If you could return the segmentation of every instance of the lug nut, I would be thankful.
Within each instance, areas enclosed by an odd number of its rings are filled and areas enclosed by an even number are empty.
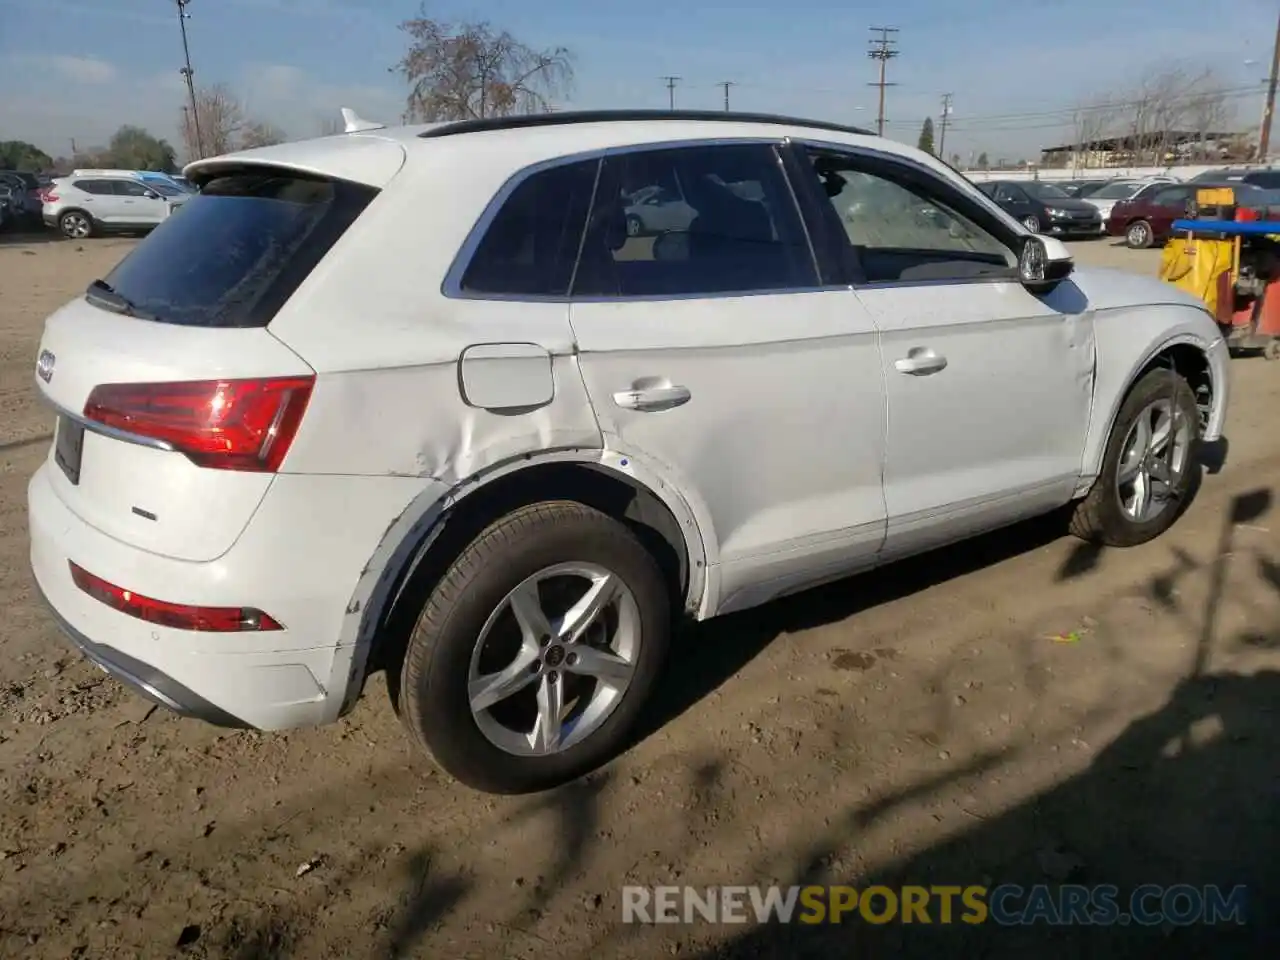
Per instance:
[[[558,679],[558,675],[556,671],[553,670],[548,672],[546,676],[549,683],[555,683]]]
[[[572,666],[576,664],[578,660],[578,655],[575,653],[570,653],[567,658],[567,665]]]

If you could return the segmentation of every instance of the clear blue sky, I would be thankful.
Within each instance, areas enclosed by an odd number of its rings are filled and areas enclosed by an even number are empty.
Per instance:
[[[954,93],[953,125],[945,151],[1015,158],[1071,137],[1064,112],[1087,97],[1121,97],[1143,68],[1185,60],[1197,67],[1213,64],[1225,88],[1257,87],[1234,97],[1241,126],[1256,125],[1277,13],[1277,0],[1226,0],[1215,6],[1202,0],[794,0],[647,0],[641,4],[616,0],[443,0],[428,5],[435,16],[488,20],[533,46],[567,45],[576,56],[576,87],[569,107],[666,106],[665,74],[678,75],[677,105],[717,109],[722,103],[718,80],[736,81],[730,96],[734,108],[812,116],[871,126],[875,119],[874,63],[866,56],[870,25],[896,25],[901,55],[890,63],[887,133],[914,143],[924,116],[938,116],[941,94]],[[120,123],[138,123],[174,141],[182,96],[180,39],[172,0],[0,0],[0,139],[27,139],[54,154],[103,143]],[[397,24],[417,11],[419,0],[192,0],[189,28],[198,83],[226,82],[246,103],[250,113],[303,137],[345,105],[376,119],[395,119],[403,107],[404,85],[388,71],[405,49]]]

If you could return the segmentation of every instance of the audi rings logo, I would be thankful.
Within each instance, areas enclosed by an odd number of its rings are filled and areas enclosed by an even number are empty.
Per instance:
[[[55,355],[51,352],[47,350],[42,350],[38,358],[36,366],[36,373],[44,382],[49,383],[53,376],[55,364]]]

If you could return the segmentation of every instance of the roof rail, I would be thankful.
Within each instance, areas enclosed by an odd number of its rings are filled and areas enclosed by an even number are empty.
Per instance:
[[[341,111],[344,122],[344,133],[352,133],[386,128],[384,124],[363,119],[352,109],[343,107]]]
[[[707,110],[667,110],[617,109],[573,111],[485,118],[446,122],[418,134],[422,138],[430,139],[466,133],[574,124],[672,120],[679,121],[752,123],[807,127],[813,129],[868,136],[874,135],[870,130],[823,121],[760,113],[734,112]]]

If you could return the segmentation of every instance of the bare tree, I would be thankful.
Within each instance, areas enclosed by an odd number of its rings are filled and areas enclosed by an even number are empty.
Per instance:
[[[183,107],[181,134],[188,158],[197,158],[228,153],[235,149],[238,137],[245,124],[244,110],[240,102],[223,84],[198,90],[196,96],[196,109],[199,120],[199,139],[190,107]]]
[[[418,16],[399,25],[410,38],[409,50],[392,71],[402,74],[409,86],[405,118],[409,121],[437,121],[469,119],[551,111],[553,98],[569,93],[574,79],[571,53],[564,47],[536,50],[484,21],[452,23],[428,17],[423,9]]]
[[[272,124],[262,121],[250,120],[245,123],[240,133],[239,142],[241,148],[248,148],[268,146],[285,142],[286,136],[282,130]]]
[[[1116,116],[1113,104],[1104,99],[1099,98],[1075,108],[1072,117],[1074,155],[1077,161],[1072,166],[1079,166],[1079,158],[1084,156],[1084,167],[1092,166],[1091,156],[1095,153],[1094,145],[1110,133]]]

